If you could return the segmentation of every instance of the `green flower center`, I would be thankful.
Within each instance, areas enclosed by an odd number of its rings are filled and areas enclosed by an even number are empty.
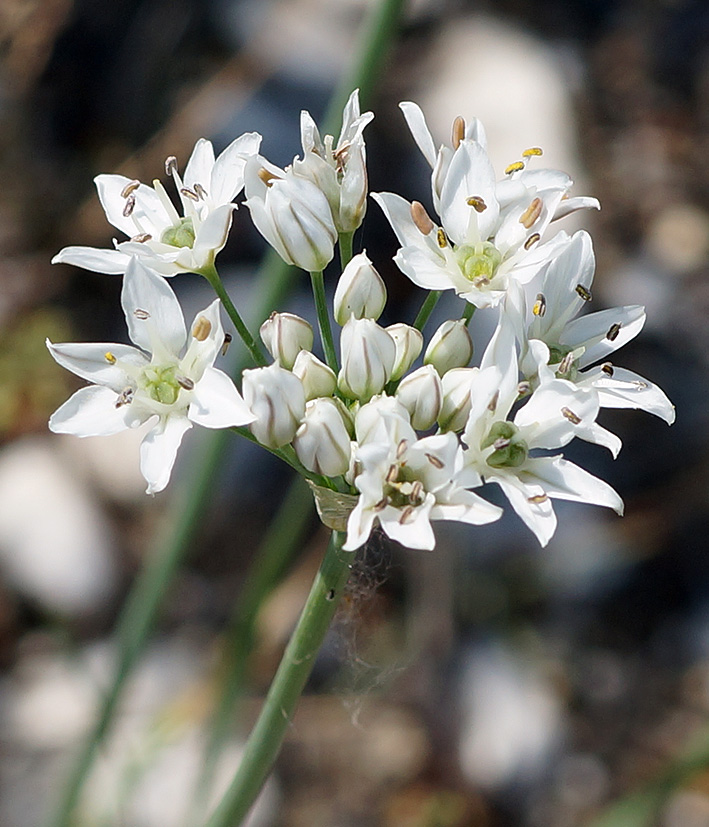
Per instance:
[[[556,377],[574,382],[578,379],[578,359],[572,360],[568,355],[574,349],[560,344],[549,346],[550,355],[547,365],[557,365]]]
[[[404,508],[408,506],[417,507],[425,501],[425,494],[422,484],[405,465],[392,466],[384,487],[384,497],[393,508]]]
[[[174,404],[177,400],[181,387],[176,377],[177,368],[175,365],[159,366],[152,365],[145,368],[142,373],[142,386],[153,400],[168,405]]]
[[[513,423],[505,421],[498,421],[493,424],[488,434],[481,443],[481,450],[493,446],[495,450],[487,457],[487,464],[494,468],[502,468],[506,467],[513,468],[520,467],[527,459],[529,450],[527,444],[519,435],[519,429]]]
[[[476,286],[483,287],[490,283],[502,261],[502,255],[491,242],[484,241],[471,245],[462,245],[456,249],[456,256],[463,275]]]
[[[188,217],[180,218],[179,224],[167,228],[163,233],[161,237],[161,242],[175,247],[182,247],[193,248],[195,240],[195,232],[192,218]]]

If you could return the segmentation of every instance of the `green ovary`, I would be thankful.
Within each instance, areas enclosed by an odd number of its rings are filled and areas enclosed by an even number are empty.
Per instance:
[[[174,404],[177,400],[180,390],[180,386],[176,378],[176,366],[171,365],[162,367],[156,366],[150,366],[144,369],[142,376],[142,385],[152,399],[163,404],[170,405]]]
[[[195,240],[195,232],[192,218],[186,217],[179,220],[179,224],[168,228],[164,231],[160,239],[162,243],[167,244],[171,246],[193,248]]]
[[[456,249],[456,256],[462,272],[467,279],[477,286],[483,286],[491,281],[502,261],[502,255],[491,242],[480,242],[472,245],[463,245]]]
[[[487,464],[494,468],[514,468],[522,466],[528,457],[528,447],[525,441],[520,437],[518,428],[512,423],[505,421],[498,421],[493,424],[488,434],[481,443],[481,449],[492,447],[498,440],[501,444],[486,459]]]

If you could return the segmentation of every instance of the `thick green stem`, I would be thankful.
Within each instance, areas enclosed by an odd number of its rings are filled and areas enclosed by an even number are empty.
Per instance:
[[[238,334],[249,351],[255,363],[260,366],[265,366],[268,362],[238,311],[232,302],[213,263],[200,272],[205,277],[215,291],[232,322]]]
[[[339,233],[339,248],[341,268],[343,271],[353,256],[353,249],[354,231],[346,233]]]
[[[461,317],[465,322],[466,326],[468,326],[475,312],[476,308],[472,303],[466,302],[465,308]]]
[[[310,272],[313,293],[322,343],[326,361],[329,367],[337,374],[339,369],[335,350],[330,321],[325,294],[323,272],[321,271]]]
[[[424,301],[414,321],[413,326],[420,331],[423,329],[437,303],[441,295],[441,291],[431,291]]]
[[[297,625],[284,654],[258,719],[246,745],[241,765],[224,797],[207,823],[207,827],[236,827],[248,813],[274,764],[291,721],[298,701],[314,665],[316,657],[336,610],[351,569],[352,554],[341,550],[346,536],[339,532],[333,532],[328,548]]]

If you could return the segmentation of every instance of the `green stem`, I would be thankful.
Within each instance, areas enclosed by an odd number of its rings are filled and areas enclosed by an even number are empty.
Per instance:
[[[295,630],[286,649],[258,719],[246,745],[241,765],[225,795],[207,823],[207,827],[236,827],[249,811],[274,764],[298,702],[337,607],[350,573],[352,554],[342,551],[345,535],[339,532],[333,532],[329,545]]]
[[[414,321],[413,326],[421,332],[437,303],[441,295],[441,291],[430,291],[423,303]]]
[[[466,302],[465,308],[461,317],[465,322],[466,326],[468,326],[475,312],[476,308],[472,303]]]
[[[353,249],[354,231],[346,233],[339,233],[339,247],[341,268],[343,271],[353,256]]]
[[[335,350],[330,321],[325,295],[323,271],[315,271],[310,273],[313,293],[322,343],[326,361],[329,367],[337,374],[339,369]]]
[[[255,363],[260,366],[266,366],[268,362],[238,311],[232,302],[225,288],[216,268],[213,263],[200,271],[215,291],[231,320],[238,334],[249,351]]]

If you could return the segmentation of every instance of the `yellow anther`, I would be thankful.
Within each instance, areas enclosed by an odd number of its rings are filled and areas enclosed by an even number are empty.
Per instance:
[[[453,148],[457,150],[465,135],[465,131],[466,127],[464,119],[461,116],[457,116],[453,122],[452,133],[452,142]]]
[[[575,289],[578,295],[586,302],[590,302],[592,299],[592,294],[587,288],[580,284],[578,284]]]
[[[509,165],[508,165],[504,171],[505,174],[511,174],[525,169],[525,164],[521,161],[517,161]]]
[[[266,169],[262,167],[258,172],[258,176],[267,186],[271,186],[273,180],[278,178],[278,176]]]
[[[533,315],[540,317],[544,317],[546,310],[546,301],[544,296],[542,293],[538,293],[534,304],[532,310]]]
[[[538,494],[527,498],[527,501],[532,504],[540,504],[545,502],[549,499],[547,494]]]
[[[542,200],[538,197],[535,197],[519,218],[519,222],[527,229],[531,228],[541,214],[543,206]]]
[[[117,361],[115,356],[112,352],[108,351],[104,355],[106,362],[112,365],[116,363],[116,361]]]
[[[410,209],[412,220],[419,231],[424,235],[428,235],[434,227],[434,224],[428,215],[423,205],[417,201],[412,201]]]
[[[467,204],[475,209],[479,213],[483,212],[487,207],[487,206],[482,197],[478,196],[472,196],[467,199]]]
[[[562,407],[561,412],[564,417],[573,424],[577,425],[581,423],[581,418],[572,411],[567,407]]]
[[[538,147],[532,147],[522,151],[522,157],[527,158],[534,156],[543,156],[543,150]]]
[[[541,237],[539,233],[533,233],[525,242],[523,246],[525,250],[529,250],[533,245],[539,241]]]
[[[121,192],[121,197],[126,198],[132,193],[139,187],[141,182],[137,179],[133,179],[125,185]]]
[[[194,323],[192,330],[192,337],[198,341],[205,341],[210,334],[212,329],[212,323],[204,316],[199,316]]]
[[[448,246],[448,242],[445,233],[440,227],[437,232],[437,242],[440,248],[444,248]]]

